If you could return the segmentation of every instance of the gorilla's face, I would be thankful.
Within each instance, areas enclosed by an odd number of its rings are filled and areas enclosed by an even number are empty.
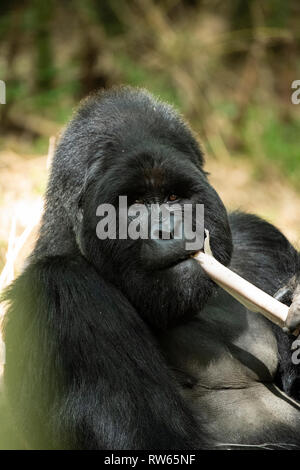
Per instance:
[[[173,204],[182,208],[184,204],[204,204],[204,226],[210,233],[211,247],[216,258],[226,266],[230,261],[232,249],[232,240],[226,211],[215,190],[211,187],[203,170],[203,155],[189,128],[171,107],[158,101],[143,90],[126,89],[115,92],[107,92],[84,104],[66,133],[60,147],[63,154],[70,153],[69,171],[78,174],[84,161],[86,166],[84,187],[80,196],[78,217],[79,225],[75,230],[77,241],[83,254],[98,270],[104,278],[120,288],[140,315],[152,325],[161,328],[176,324],[196,314],[203,306],[212,292],[214,285],[188,251],[184,239],[163,239],[119,239],[117,234],[116,238],[99,239],[96,232],[99,221],[98,206],[111,203],[118,210],[119,196],[127,196],[128,205],[141,202],[148,207],[152,204],[167,204],[172,210]],[[71,201],[73,197],[69,174],[65,173],[65,180],[68,184]],[[57,174],[61,176],[62,168],[58,165]],[[76,186],[79,177],[75,176],[74,181]],[[158,224],[154,229],[160,231]]]
[[[84,215],[82,236],[85,254],[107,279],[119,287],[142,316],[155,327],[163,328],[185,320],[199,311],[212,293],[213,283],[205,274],[197,261],[192,258],[192,251],[186,249],[185,238],[177,239],[158,239],[119,239],[117,234],[116,239],[100,240],[96,235],[96,226],[100,219],[96,215],[98,204],[113,204],[118,215],[119,196],[127,196],[128,205],[139,203],[149,207],[154,204],[166,204],[172,210],[173,205],[183,207],[184,204],[203,204],[205,212],[204,226],[210,233],[212,250],[216,258],[225,265],[229,263],[232,249],[230,230],[225,209],[215,190],[209,184],[205,173],[185,155],[174,149],[152,144],[149,148],[145,147],[132,153],[123,149],[110,156],[108,165],[104,156],[98,169],[94,170],[93,182],[89,186],[84,200],[83,211]]]

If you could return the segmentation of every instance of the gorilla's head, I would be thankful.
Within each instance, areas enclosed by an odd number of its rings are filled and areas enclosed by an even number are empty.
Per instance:
[[[158,101],[145,91],[126,87],[101,93],[87,99],[82,105],[63,135],[55,156],[48,193],[47,208],[44,224],[52,225],[52,233],[56,233],[56,226],[64,222],[64,233],[54,242],[57,250],[58,242],[67,251],[78,249],[102,275],[108,281],[116,285],[125,295],[143,318],[153,326],[163,328],[185,320],[199,311],[212,293],[213,285],[196,261],[191,258],[191,252],[186,250],[184,240],[166,240],[118,239],[100,240],[95,231],[100,218],[96,215],[99,204],[112,204],[117,210],[120,196],[127,196],[129,205],[138,201],[148,207],[152,204],[165,203],[169,205],[203,204],[205,209],[205,228],[209,230],[212,250],[216,258],[225,265],[229,263],[232,250],[231,234],[225,209],[215,190],[211,187],[203,168],[203,155],[191,131],[174,109]]]

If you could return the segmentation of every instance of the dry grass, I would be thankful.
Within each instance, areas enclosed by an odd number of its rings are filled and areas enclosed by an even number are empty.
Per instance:
[[[50,161],[53,155],[55,140],[51,137],[50,142],[48,155],[32,159],[26,159],[13,153],[6,152],[0,155],[1,170],[0,181],[0,185],[3,196],[0,206],[0,239],[3,253],[6,255],[2,257],[2,269],[0,272],[0,294],[14,279],[21,270],[25,260],[31,251],[34,245],[39,224],[43,209],[43,199],[37,188],[44,188],[47,177],[47,170]],[[3,371],[3,365],[5,362],[5,347],[0,335],[0,377]],[[0,303],[0,322],[2,321],[5,311],[4,305]]]

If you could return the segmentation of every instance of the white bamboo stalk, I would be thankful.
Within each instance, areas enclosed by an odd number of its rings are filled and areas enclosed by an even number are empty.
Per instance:
[[[220,263],[213,256],[210,247],[208,230],[206,236],[204,247],[204,252],[200,251],[194,256],[208,276],[217,284],[253,312],[261,313],[272,322],[284,328],[289,311],[289,307],[283,304],[271,296],[249,282]]]

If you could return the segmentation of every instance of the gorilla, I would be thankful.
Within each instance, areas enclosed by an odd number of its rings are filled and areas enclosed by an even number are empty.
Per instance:
[[[46,194],[45,209],[37,243],[23,271],[6,292],[4,299],[8,304],[4,330],[7,356],[4,376],[5,388],[16,426],[29,449],[184,449],[261,447],[266,448],[300,448],[300,377],[298,365],[293,364],[291,348],[294,338],[264,318],[248,310],[220,289],[211,281],[181,241],[172,237],[172,226],[169,239],[99,239],[96,232],[98,222],[97,207],[101,204],[110,204],[117,208],[120,194],[132,202],[172,204],[203,204],[205,208],[205,228],[209,230],[212,250],[216,259],[270,294],[276,294],[288,304],[299,286],[300,255],[275,227],[253,215],[237,212],[229,215],[205,172],[203,154],[190,128],[172,107],[159,101],[144,90],[122,87],[101,92],[86,99],[65,130],[56,149]]]

